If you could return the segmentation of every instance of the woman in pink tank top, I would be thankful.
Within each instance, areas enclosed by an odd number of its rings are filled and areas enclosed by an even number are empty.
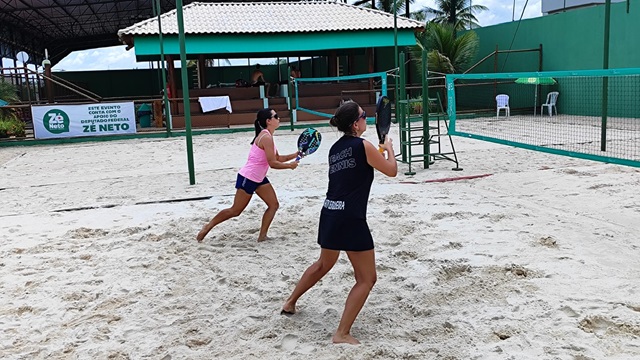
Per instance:
[[[198,241],[202,241],[209,232],[218,224],[241,214],[251,200],[254,192],[266,203],[267,208],[262,218],[262,222],[257,241],[267,240],[267,232],[279,206],[277,196],[266,175],[269,168],[280,169],[296,169],[298,161],[289,161],[296,158],[297,152],[286,155],[279,155],[273,140],[273,134],[280,124],[279,117],[273,109],[259,110],[255,122],[255,136],[252,142],[247,162],[239,171],[236,182],[236,192],[233,205],[229,208],[222,210],[207,223],[203,227],[196,237]]]

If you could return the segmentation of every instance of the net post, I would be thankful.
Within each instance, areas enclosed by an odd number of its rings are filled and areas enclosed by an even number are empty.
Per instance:
[[[192,133],[191,113],[189,103],[189,92],[187,75],[187,71],[181,71],[181,74],[185,123],[186,138],[187,158],[189,173],[189,177],[190,185],[195,185],[196,180],[195,175]],[[183,14],[183,0],[176,0],[176,7],[179,39],[180,47],[180,57],[182,69],[187,69],[186,56],[186,51],[184,27]]]
[[[451,75],[447,73],[445,82],[446,86],[447,96],[447,111],[450,124],[449,132],[453,135],[457,134],[456,133],[456,106],[455,87],[454,82],[455,78]]]
[[[394,66],[396,70],[399,68],[398,61],[398,52],[397,29],[397,1],[393,1],[393,9],[394,31]],[[394,80],[395,84],[394,89],[394,98],[393,100],[396,105],[395,108],[395,116],[397,120],[399,115],[399,110],[398,102],[399,98],[398,93],[398,87],[399,85],[398,80],[398,76],[394,76]],[[404,158],[404,151],[402,157]]]
[[[423,158],[423,165],[425,169],[429,169],[430,159],[430,140],[429,117],[429,106],[428,99],[429,95],[428,90],[428,58],[426,49],[422,49],[421,56],[421,62],[422,98],[422,104],[423,140],[423,154],[426,154]]]
[[[411,124],[410,113],[410,103],[406,96],[406,84],[405,53],[401,52],[399,55],[399,65],[400,63],[399,72],[399,102],[401,105],[399,111],[401,117],[406,127],[405,144],[406,142],[406,154],[403,152],[403,157],[409,162],[409,168],[405,175],[415,175],[416,173],[412,169],[412,161],[413,157],[412,150]]]
[[[395,108],[395,114],[398,121],[400,127],[401,159],[402,162],[407,162],[407,141],[408,141],[406,132],[409,125],[406,121],[406,119],[403,114],[402,109],[399,87],[402,75],[402,71],[401,68],[398,68],[398,74],[395,78],[394,96],[395,98],[394,100],[396,105]]]
[[[382,94],[382,96],[388,96],[387,91],[387,78],[388,74],[386,72],[382,75],[381,76],[381,84],[382,90],[381,88]]]
[[[607,126],[608,96],[608,78],[606,75],[603,79],[602,92],[602,104],[601,127],[601,138],[600,140],[601,144],[600,151],[606,151]],[[606,0],[605,9],[604,39],[603,62],[603,69],[609,69],[609,51],[610,29],[611,0]]]

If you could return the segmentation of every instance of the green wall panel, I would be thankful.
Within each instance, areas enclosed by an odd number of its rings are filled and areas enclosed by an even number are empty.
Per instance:
[[[598,69],[602,68],[603,58],[604,20],[605,6],[595,6],[531,19],[523,20],[517,32],[518,21],[475,29],[480,39],[480,45],[477,61],[493,52],[497,45],[500,50],[514,49],[525,49],[538,48],[542,43],[543,49],[542,71]],[[611,5],[610,68],[640,67],[640,47],[637,38],[640,33],[640,7],[631,5],[629,14],[626,14],[626,3],[617,3]],[[499,54],[497,72],[538,71],[538,56],[536,52],[523,53]],[[494,72],[494,62],[492,57],[472,72]]]
[[[521,21],[517,34],[518,21],[475,29],[480,39],[480,46],[475,63],[495,50],[520,49],[534,49],[542,45],[542,71],[564,71],[601,69],[603,64],[604,36],[604,6],[595,6]],[[611,5],[610,50],[609,68],[640,68],[640,47],[637,37],[640,32],[640,7],[632,5],[627,15],[625,2]],[[538,103],[544,102],[548,91],[559,91],[558,111],[566,114],[598,116],[601,112],[602,90],[602,78],[589,77],[576,80],[561,77],[556,79],[559,84],[541,87]],[[638,81],[632,78],[622,79],[612,78],[609,83],[609,116],[640,117],[638,106],[629,106],[630,103],[637,104]],[[500,54],[490,58],[473,70],[473,73],[495,73],[539,71],[539,52],[524,52],[520,53]],[[458,99],[468,107],[495,105],[495,93],[509,93],[513,95],[510,100],[512,107],[523,106],[531,97],[534,87],[527,90],[508,91],[515,88],[505,85],[479,95],[480,88],[461,88],[455,91]]]

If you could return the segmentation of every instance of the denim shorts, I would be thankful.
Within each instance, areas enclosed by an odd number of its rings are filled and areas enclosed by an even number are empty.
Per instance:
[[[252,195],[259,186],[270,183],[267,177],[264,178],[262,182],[258,183],[246,178],[238,173],[237,178],[236,185],[236,189],[243,189],[247,194]]]

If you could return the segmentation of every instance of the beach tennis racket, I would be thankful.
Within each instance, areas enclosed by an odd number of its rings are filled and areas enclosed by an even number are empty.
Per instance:
[[[300,135],[297,142],[298,150],[298,154],[295,161],[299,161],[303,157],[311,154],[315,152],[319,148],[322,138],[320,133],[316,129],[310,128],[306,128]]]
[[[391,103],[390,99],[386,96],[379,97],[376,107],[376,119],[375,124],[378,137],[379,141],[379,150],[381,154],[384,150],[381,144],[384,144],[385,138],[388,134],[390,129],[391,121]]]

